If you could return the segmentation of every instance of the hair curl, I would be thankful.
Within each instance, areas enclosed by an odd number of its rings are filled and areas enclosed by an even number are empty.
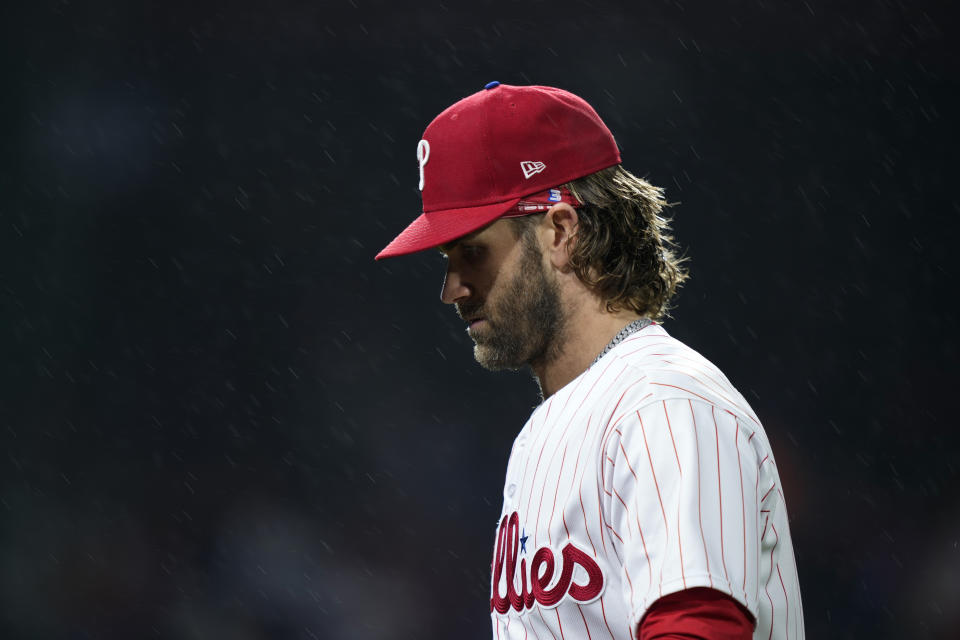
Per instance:
[[[627,309],[656,321],[663,321],[671,308],[671,301],[679,287],[688,277],[684,264],[687,259],[681,256],[670,232],[669,218],[664,215],[664,208],[671,206],[664,198],[664,190],[651,184],[617,165],[564,184],[583,205],[577,209],[578,223],[571,245],[570,265],[575,274],[605,302],[606,311],[612,312]],[[535,215],[524,218],[515,218],[521,225],[523,235],[531,234]]]

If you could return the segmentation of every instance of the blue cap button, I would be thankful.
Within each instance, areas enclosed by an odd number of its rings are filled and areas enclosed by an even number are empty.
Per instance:
[[[487,83],[484,88],[484,89],[489,90],[493,89],[501,84],[500,83],[499,81],[493,81],[488,83]]]

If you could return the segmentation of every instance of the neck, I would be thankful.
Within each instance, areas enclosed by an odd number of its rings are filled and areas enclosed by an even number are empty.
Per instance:
[[[607,312],[600,303],[579,306],[569,309],[563,333],[560,339],[562,345],[549,362],[531,362],[530,367],[540,387],[542,396],[545,400],[585,371],[621,329],[641,316],[629,311]]]

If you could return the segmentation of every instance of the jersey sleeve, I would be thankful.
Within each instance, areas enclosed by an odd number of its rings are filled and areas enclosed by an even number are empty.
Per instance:
[[[681,398],[654,402],[626,414],[608,429],[603,450],[602,479],[607,533],[622,570],[623,596],[629,607],[631,628],[635,629],[649,607],[665,595],[696,587],[707,587],[729,595],[744,606],[757,620],[759,513],[756,495],[758,456],[749,441],[753,433],[733,414],[704,401]]]

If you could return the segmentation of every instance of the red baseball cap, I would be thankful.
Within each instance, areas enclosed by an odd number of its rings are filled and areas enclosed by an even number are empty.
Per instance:
[[[557,88],[542,86],[513,86],[490,82],[484,89],[448,107],[430,123],[417,147],[423,213],[380,252],[375,259],[405,255],[444,244],[476,230],[513,211],[525,196],[542,192],[621,162],[619,150],[611,133],[592,107],[578,96]]]

